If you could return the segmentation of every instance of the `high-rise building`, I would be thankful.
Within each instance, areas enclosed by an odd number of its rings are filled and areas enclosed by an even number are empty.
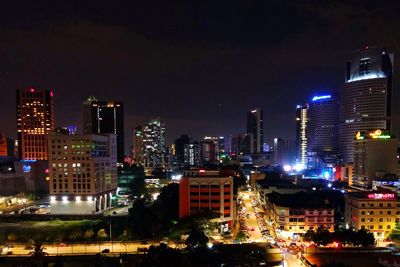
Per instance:
[[[83,102],[83,134],[117,134],[117,156],[118,162],[123,162],[125,153],[124,148],[124,120],[123,103],[114,101],[98,101],[94,96],[90,96],[87,100]]]
[[[184,165],[187,167],[196,167],[200,166],[200,146],[198,142],[192,142],[194,143],[185,144],[184,147]]]
[[[332,166],[336,163],[338,158],[339,122],[339,103],[336,97],[330,94],[314,96],[308,106],[307,130],[306,131],[307,147],[308,165],[314,167],[318,167],[317,165],[323,167]]]
[[[49,157],[49,182],[51,198],[51,213],[66,214],[89,214],[103,211],[111,206],[112,194],[115,194],[117,187],[117,146],[116,135],[113,134],[101,135],[88,134],[84,135],[70,135],[67,131],[50,133],[48,137]]]
[[[6,136],[0,133],[0,157],[7,157],[9,153],[8,152],[8,141]]]
[[[200,161],[202,165],[209,164],[213,164],[218,162],[217,157],[217,149],[216,144],[212,141],[201,141],[200,144]]]
[[[253,141],[250,148],[250,153],[259,153],[263,152],[264,137],[263,132],[263,113],[262,109],[258,108],[256,108],[247,112],[247,133],[253,136]]]
[[[143,133],[142,126],[138,125],[134,130],[133,143],[133,159],[135,163],[139,164],[143,164]]]
[[[355,134],[359,131],[368,131],[378,129],[392,131],[393,100],[392,93],[393,54],[388,54],[386,50],[378,47],[366,47],[365,49],[361,49],[354,52],[352,57],[347,64],[347,69],[344,84],[341,91],[340,102],[340,141],[339,145],[342,156],[344,162],[352,162],[354,148],[353,143]]]
[[[185,148],[190,142],[189,136],[185,134],[184,134],[180,136],[182,137],[177,138],[174,143],[175,145],[175,161],[176,165],[180,166],[184,165],[185,161]]]
[[[274,164],[282,166],[287,165],[291,165],[295,162],[296,156],[296,142],[292,140],[285,140],[281,138],[274,138]]]
[[[354,157],[352,185],[362,188],[371,188],[372,184],[372,181],[378,178],[382,178],[386,175],[391,175],[397,178],[400,174],[400,167],[398,155],[399,147],[399,143],[397,139],[393,138],[387,133],[385,133],[380,130],[377,130],[367,133],[358,132],[355,137],[354,148]]]
[[[167,162],[166,161],[167,148],[166,145],[166,132],[165,123],[158,118],[150,120],[144,127],[143,130],[143,143],[144,155],[143,153],[144,161],[144,166],[150,168],[155,168],[166,167]]]
[[[242,156],[245,155],[249,155],[250,153],[250,149],[251,145],[253,142],[253,136],[250,134],[234,134],[236,135],[231,135],[231,146],[230,155],[232,159],[237,160]]]
[[[219,159],[222,154],[225,153],[225,140],[223,136],[206,136],[202,139],[205,141],[210,141],[214,142],[214,143],[216,147],[217,155],[217,159]]]
[[[46,90],[40,90],[32,88],[17,90],[17,95],[16,99],[17,103],[17,127],[19,151],[19,158],[23,160],[47,160],[48,156],[47,139],[48,132],[54,130],[54,111],[53,92]]]
[[[306,166],[307,162],[307,131],[308,109],[308,105],[297,105],[296,110],[296,135],[297,157],[297,161],[304,166]]]

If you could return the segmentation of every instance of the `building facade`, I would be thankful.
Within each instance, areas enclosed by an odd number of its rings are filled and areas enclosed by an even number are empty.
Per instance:
[[[353,158],[354,148],[353,144],[354,136],[358,131],[368,131],[374,129],[379,129],[391,132],[392,128],[393,103],[392,92],[393,54],[388,54],[385,49],[376,47],[366,47],[366,48],[355,51],[352,57],[347,64],[347,68],[345,82],[342,88],[340,99],[341,103],[340,112],[340,142],[339,144],[342,157],[344,163],[352,162]]]
[[[224,231],[231,226],[236,217],[236,206],[234,201],[233,178],[230,176],[220,176],[220,171],[213,171],[198,170],[185,172],[180,182],[179,189],[179,217],[182,218],[201,213],[214,213],[219,216],[217,220],[221,225],[221,230]]]
[[[194,143],[186,144],[184,146],[184,166],[187,167],[199,167],[200,165],[200,146],[198,142],[192,142]]]
[[[249,111],[248,110],[247,117],[247,134],[250,134],[253,138],[252,137],[253,142],[250,145],[249,149],[251,154],[255,153],[255,154],[263,152],[264,137],[263,128],[263,110],[259,108],[256,108]]]
[[[266,195],[266,212],[268,219],[281,235],[287,237],[292,237],[296,234],[303,234],[310,230],[315,230],[321,226],[333,233],[334,229],[334,209],[332,204],[320,198],[315,197],[312,193],[301,192],[294,194],[281,194],[274,192]]]
[[[117,158],[118,162],[123,162],[125,154],[124,147],[124,118],[123,103],[115,101],[98,101],[95,97],[91,96],[83,103],[83,134],[115,134],[117,137]]]
[[[141,126],[139,125],[134,129],[133,142],[133,161],[137,164],[143,164],[143,131]]]
[[[296,160],[296,142],[292,140],[285,140],[281,138],[274,138],[274,164],[277,165],[281,166],[288,165],[292,165]]]
[[[117,185],[117,138],[115,134],[99,135],[70,135],[66,133],[61,133],[55,132],[50,134],[48,139],[49,151],[49,181],[51,200],[51,213],[60,214],[88,214],[100,212],[111,207],[111,201],[112,195],[116,193]]]
[[[339,134],[339,102],[335,96],[330,94],[322,95],[314,96],[308,106],[308,115],[306,137],[307,135],[307,153],[309,165],[312,167],[318,167],[313,162],[321,162],[321,167],[332,166],[336,163],[339,150],[338,146]]]
[[[308,106],[307,104],[305,105],[297,105],[296,110],[296,135],[297,157],[297,162],[303,165],[304,166],[306,166],[307,162],[307,132],[308,110]]]
[[[47,160],[48,156],[47,137],[47,133],[54,130],[54,107],[53,92],[46,90],[40,90],[32,88],[17,90],[17,128],[19,156],[20,160]]]
[[[400,202],[395,193],[391,191],[369,191],[367,192],[351,192],[346,195],[345,200],[345,220],[346,226],[353,228],[356,230],[366,229],[373,233],[376,238],[384,238],[395,226],[396,222],[399,222],[400,216]]]
[[[144,127],[143,130],[143,156],[144,166],[148,168],[161,168],[166,167],[167,163],[166,158],[167,149],[166,144],[166,130],[165,123],[158,118],[150,120]]]
[[[358,132],[355,137],[354,146],[354,165],[352,183],[351,185],[362,188],[371,188],[372,184],[372,181],[378,178],[382,178],[386,175],[400,176],[399,151],[399,143],[397,139],[391,137],[390,135],[379,130],[375,130],[367,133]]]

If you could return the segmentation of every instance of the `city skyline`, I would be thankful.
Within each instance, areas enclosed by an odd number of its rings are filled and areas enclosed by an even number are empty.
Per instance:
[[[131,16],[137,18],[123,21],[107,10],[107,6],[98,6],[89,11],[74,13],[74,8],[66,6],[62,9],[29,4],[22,10],[9,2],[4,10],[8,11],[0,25],[4,33],[1,38],[3,51],[9,51],[2,56],[0,90],[6,94],[14,94],[15,90],[31,87],[54,91],[56,126],[73,125],[82,125],[80,103],[92,93],[100,99],[123,101],[125,106],[125,143],[127,152],[135,126],[144,124],[148,119],[159,116],[166,121],[168,144],[185,132],[199,140],[203,135],[222,135],[229,139],[230,134],[245,132],[246,111],[257,105],[264,110],[265,132],[265,141],[271,145],[274,137],[295,140],[295,105],[304,102],[312,95],[325,91],[338,91],[342,85],[345,65],[353,50],[369,45],[385,45],[395,54],[400,54],[398,49],[395,12],[398,7],[395,2],[388,2],[386,8],[379,3],[367,3],[361,7],[351,3],[304,5],[284,3],[278,4],[262,4],[257,8],[247,5],[243,6],[247,11],[236,17],[222,6],[203,7],[202,11],[195,11],[187,4],[172,17],[164,11],[153,13],[150,6],[142,4],[149,17],[136,13]],[[0,104],[0,118],[4,123],[0,131],[11,137],[16,138],[14,103],[1,97]],[[209,23],[201,22],[190,17],[195,15],[210,18]],[[399,82],[398,77],[394,77],[393,87],[395,92]],[[234,27],[236,21],[246,21],[241,28]],[[126,12],[132,9],[115,7],[118,12]],[[15,62],[16,52],[26,55]],[[172,3],[165,8],[175,9],[176,5]],[[157,28],[162,21],[166,21],[165,27]],[[226,17],[217,16],[224,11],[228,12]],[[38,8],[47,11],[37,15]],[[353,23],[349,23],[352,15],[356,16]],[[388,17],[394,18],[392,22],[387,21]],[[271,32],[269,24],[275,27]],[[328,29],[331,35],[324,35]],[[104,15],[101,20],[97,13]],[[26,36],[23,42],[17,41]],[[191,94],[184,93],[189,89]]]

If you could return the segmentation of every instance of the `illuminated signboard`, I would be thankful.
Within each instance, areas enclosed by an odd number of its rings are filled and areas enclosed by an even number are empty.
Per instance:
[[[368,198],[371,199],[395,199],[395,194],[393,193],[370,193],[372,194],[368,194]]]
[[[328,99],[332,98],[331,97],[331,95],[322,95],[320,96],[314,96],[312,99],[313,102],[316,101]]]
[[[29,165],[23,165],[23,172],[25,173],[29,173],[31,170],[31,166]]]
[[[377,130],[371,132],[366,136],[361,133],[362,132],[357,132],[356,137],[355,135],[356,140],[362,140],[366,138],[367,137],[374,139],[389,139],[392,137],[388,134],[384,134],[381,130],[377,129]]]
[[[391,138],[390,135],[384,134],[383,134],[381,130],[377,129],[379,130],[376,130],[368,134],[374,139],[387,139]]]

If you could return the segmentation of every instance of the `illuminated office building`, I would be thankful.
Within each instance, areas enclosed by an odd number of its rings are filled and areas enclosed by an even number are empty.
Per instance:
[[[264,138],[263,131],[263,113],[262,109],[258,108],[256,108],[247,112],[247,134],[248,134],[252,135],[253,139],[251,144],[250,145],[250,152],[251,154],[255,153],[262,153],[263,151]]]
[[[251,154],[250,153],[251,144],[253,143],[253,136],[250,134],[234,134],[236,135],[231,135],[231,144],[230,155],[233,160],[239,160],[242,156],[247,155]]]
[[[341,91],[340,126],[340,150],[344,163],[352,162],[354,149],[353,145],[354,135],[359,131],[367,131],[379,129],[391,132],[393,127],[392,122],[392,111],[393,107],[392,88],[393,58],[393,54],[388,54],[386,50],[378,47],[366,47],[365,49],[361,49],[354,52],[352,57],[347,64],[347,69],[344,84]]]
[[[200,146],[198,142],[194,142],[194,143],[185,144],[184,147],[184,165],[187,167],[196,167],[200,166]]]
[[[225,140],[223,136],[206,136],[202,139],[205,141],[213,141],[216,147],[217,155],[217,159],[219,159],[222,154],[225,153]]]
[[[390,135],[379,130],[375,130],[367,133],[359,132],[355,135],[354,148],[354,153],[352,185],[362,188],[371,188],[372,184],[372,181],[378,178],[382,178],[386,175],[392,175],[396,177],[400,176],[400,167],[398,155],[399,147],[399,143],[397,139],[391,137]]]
[[[19,151],[19,158],[22,160],[47,160],[48,156],[47,141],[46,139],[48,132],[54,130],[54,111],[53,92],[46,90],[40,90],[32,88],[17,90],[17,128]]]
[[[311,167],[318,168],[331,167],[337,163],[339,132],[339,103],[336,97],[330,94],[314,96],[308,105],[307,132],[306,130],[308,166]]]
[[[49,157],[49,181],[51,200],[51,213],[60,214],[89,214],[102,211],[111,207],[111,203],[112,195],[116,193],[117,185],[117,148],[116,135],[112,134],[100,135],[91,134],[79,135],[71,135],[66,132],[54,132],[48,135]]]
[[[307,162],[307,137],[306,135],[307,131],[308,109],[308,105],[297,105],[296,110],[296,134],[297,156],[297,161],[304,166],[306,166]]]
[[[124,148],[124,118],[123,103],[114,101],[98,101],[94,96],[90,96],[83,104],[83,134],[117,134],[117,148],[118,162],[123,162],[125,153]]]
[[[167,163],[166,158],[167,151],[166,142],[166,132],[165,123],[158,118],[150,120],[144,127],[143,130],[143,156],[144,166],[148,168],[159,168],[166,167]]]
[[[357,231],[361,229],[365,229],[368,230],[374,234],[375,238],[382,238],[386,237],[400,220],[400,203],[395,193],[391,191],[366,191],[362,192],[349,192],[345,197],[345,220],[346,226],[353,228]]]

